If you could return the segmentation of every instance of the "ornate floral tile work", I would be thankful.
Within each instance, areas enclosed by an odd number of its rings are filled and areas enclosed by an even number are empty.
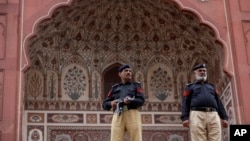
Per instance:
[[[174,115],[170,114],[172,115],[160,114],[156,114],[154,115],[155,123],[156,124],[179,124],[181,123],[180,119],[180,115]]]
[[[97,124],[97,119],[98,121],[97,117],[97,114],[86,114],[86,122],[90,124]]]
[[[27,140],[30,141],[44,141],[44,126],[32,125],[31,125],[27,127],[28,132],[27,136]]]
[[[180,104],[182,97],[182,91],[186,84],[192,81],[192,73],[191,68],[196,63],[206,63],[209,70],[209,80],[217,85],[219,89],[224,90],[224,84],[229,82],[228,76],[223,70],[223,44],[219,41],[215,31],[209,26],[202,22],[200,17],[190,11],[181,9],[183,8],[173,1],[131,0],[122,1],[112,0],[101,0],[97,1],[83,0],[73,0],[70,5],[58,7],[52,11],[51,16],[40,22],[36,27],[35,35],[28,40],[27,47],[27,53],[30,58],[31,63],[25,74],[25,109],[30,110],[97,110],[101,109],[101,105],[100,101],[104,98],[103,90],[107,82],[103,82],[105,73],[118,65],[122,63],[129,63],[133,69],[135,80],[141,82],[144,89],[146,97],[149,103],[143,110],[148,111],[168,110],[175,111],[180,111]]]
[[[73,126],[75,127],[59,126],[49,126],[48,129],[48,137],[47,141],[59,141],[63,140],[68,141],[109,141],[110,139],[110,127],[81,127]]]
[[[98,141],[110,141],[110,127],[83,127],[57,126],[49,126],[48,129],[48,136],[47,141]],[[156,127],[152,128],[144,127],[143,130],[143,141],[188,141],[189,137],[188,130],[186,129],[175,127],[176,128],[162,127]],[[127,133],[124,138],[125,138],[125,141],[129,141],[129,137]]]
[[[141,116],[142,124],[152,124],[152,120],[154,120],[152,118],[152,114],[142,114]]]
[[[222,93],[223,102],[234,118],[231,87],[226,88],[230,82],[230,76],[223,71],[224,53],[223,45],[214,29],[202,21],[198,14],[192,12],[172,0],[72,0],[70,4],[60,6],[51,11],[50,16],[38,23],[34,33],[27,43],[27,55],[30,60],[29,68],[25,71],[25,106],[25,112],[33,111],[26,115],[28,140],[35,140],[39,136],[39,141],[109,141],[112,112],[104,112],[102,108],[102,101],[106,95],[104,91],[111,82],[107,78],[119,77],[112,70],[124,63],[130,64],[133,70],[135,80],[142,84],[146,100],[145,104],[141,107],[142,117],[142,122],[144,126],[143,135],[143,141],[188,141],[188,133],[186,129],[181,127],[180,120],[182,93],[186,84],[193,81],[191,67],[197,63],[206,63],[209,70],[209,81],[215,84]],[[33,128],[32,124],[36,124],[38,128]],[[0,95],[2,90],[0,81]],[[175,126],[168,127],[170,124]]]

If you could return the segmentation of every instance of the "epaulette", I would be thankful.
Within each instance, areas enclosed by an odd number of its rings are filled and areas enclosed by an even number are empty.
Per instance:
[[[111,87],[113,88],[119,85],[119,83],[115,84]]]
[[[141,82],[134,82],[135,85],[137,85],[141,86]]]
[[[189,86],[193,84],[194,83],[190,83],[186,84],[186,86]]]
[[[214,88],[215,86],[215,85],[211,83],[208,83],[208,84],[213,86]]]

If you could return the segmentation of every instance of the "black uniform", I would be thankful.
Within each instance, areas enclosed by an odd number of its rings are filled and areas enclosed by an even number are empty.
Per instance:
[[[131,139],[131,141],[142,141],[142,137],[141,116],[138,109],[138,108],[144,104],[144,97],[142,89],[140,83],[134,82],[128,82],[124,84],[122,83],[121,83],[114,85],[109,93],[107,98],[103,101],[103,109],[105,110],[109,110],[112,108],[111,105],[111,101],[115,100],[119,101],[123,101],[125,97],[129,96],[131,100],[129,104],[122,103],[116,104],[118,105],[112,119],[111,134],[111,141],[124,141],[124,133],[127,131]]]
[[[218,113],[220,118],[226,120],[228,120],[228,116],[219,98],[215,88],[214,85],[206,82],[202,83],[200,82],[196,82],[187,85],[183,94],[182,109],[182,113],[181,117],[182,121],[188,120],[190,111],[192,108],[196,108],[209,107],[215,109]]]
[[[121,99],[123,99],[128,96],[132,98],[134,98],[134,100],[132,100],[130,104],[127,105],[127,108],[130,109],[136,109],[144,104],[144,97],[142,89],[140,83],[136,82],[128,82],[124,84],[121,83],[113,85],[112,88],[109,93],[107,97],[103,102],[103,109],[106,110],[110,110],[111,108],[111,101]]]

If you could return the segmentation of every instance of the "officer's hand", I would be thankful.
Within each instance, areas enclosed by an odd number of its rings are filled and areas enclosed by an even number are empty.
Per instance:
[[[221,120],[221,123],[224,128],[227,128],[228,126],[228,121],[226,120]]]
[[[116,109],[117,102],[118,101],[114,100],[112,101],[111,102],[111,107],[114,109]]]
[[[189,129],[189,120],[186,120],[182,122],[183,126],[184,127],[188,127]]]
[[[124,98],[124,102],[125,104],[129,104],[131,101],[128,96]]]

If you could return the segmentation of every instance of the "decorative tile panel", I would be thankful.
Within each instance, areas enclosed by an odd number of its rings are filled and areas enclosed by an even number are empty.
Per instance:
[[[44,127],[42,126],[28,126],[27,131],[28,129],[27,136],[27,141],[44,141]]]
[[[109,141],[110,139],[110,128],[104,127],[87,127],[67,126],[49,126],[48,129],[48,136],[47,141],[59,141],[59,137],[61,140],[74,141]]]
[[[156,124],[179,124],[181,123],[180,116],[181,115],[176,115],[170,114],[172,115],[160,114],[156,114],[154,115],[155,123]]]
[[[152,119],[152,114],[141,114],[142,125],[143,124],[152,124],[153,120]]]
[[[28,113],[27,116],[28,118],[27,119],[28,123],[44,123],[44,113]]]
[[[60,141],[59,138],[62,140],[71,141],[110,141],[110,127],[87,127],[89,126],[82,127],[62,126],[49,126],[48,129],[48,136],[47,141]],[[188,141],[190,137],[189,136],[188,131],[189,130],[176,127],[175,128],[163,127],[155,127],[152,129],[146,128],[148,127],[143,127],[143,141]],[[129,138],[127,133],[124,137],[125,141],[129,141]]]
[[[86,120],[87,124],[97,124],[97,114],[86,114]]]
[[[67,113],[57,113],[51,114],[53,113],[48,113],[47,118],[47,122],[50,123],[83,123],[83,114],[79,114],[69,113],[65,114]]]
[[[100,121],[101,125],[103,123],[109,123],[110,124],[112,120],[113,114],[100,114]]]

